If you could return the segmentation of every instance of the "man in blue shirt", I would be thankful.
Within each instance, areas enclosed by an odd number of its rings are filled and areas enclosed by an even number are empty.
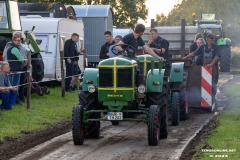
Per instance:
[[[11,107],[15,104],[17,93],[18,88],[16,87],[12,87],[10,82],[8,74],[10,70],[9,63],[5,62],[3,62],[1,67],[0,80],[0,97],[2,100],[2,104],[0,105],[0,109],[4,109],[9,110],[13,108]]]

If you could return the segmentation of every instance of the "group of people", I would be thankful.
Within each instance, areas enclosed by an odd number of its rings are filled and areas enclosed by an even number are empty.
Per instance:
[[[3,53],[3,62],[1,66],[0,81],[0,97],[2,100],[2,102],[0,106],[0,109],[5,109],[10,110],[15,103],[21,103],[21,101],[24,101],[24,86],[19,86],[20,83],[23,84],[25,83],[26,72],[24,72],[26,69],[27,56],[28,50],[24,47],[23,40],[22,32],[14,32],[13,34],[12,41],[8,42],[5,47]]]
[[[112,34],[109,30],[104,33],[105,39],[105,44],[102,45],[99,56],[101,60],[117,56],[116,53],[122,54],[122,49],[121,45],[125,44],[130,45],[137,51],[139,46],[143,48],[145,53],[149,54],[159,60],[168,60],[169,58],[168,50],[169,46],[169,42],[165,39],[160,36],[156,28],[151,29],[149,33],[149,40],[145,44],[141,36],[142,36],[145,30],[145,26],[143,24],[139,24],[134,28],[134,32],[128,34],[123,37],[118,35],[113,39]],[[187,59],[193,57],[197,65],[205,65],[208,67],[213,69],[213,95],[217,94],[216,93],[216,88],[218,80],[218,60],[220,56],[218,47],[215,43],[215,36],[211,33],[206,35],[206,39],[205,40],[202,34],[196,34],[195,38],[190,47],[190,53],[182,59]],[[73,78],[66,80],[66,90],[73,90],[76,88],[76,84],[80,70],[78,66],[78,55],[80,54],[77,50],[76,45],[76,41],[77,43],[79,37],[77,34],[73,34],[70,40],[66,41],[64,51],[67,71],[65,76]],[[115,55],[112,50],[113,46],[116,51]],[[132,58],[136,56],[134,54]]]
[[[126,44],[131,46],[134,47],[135,51],[137,51],[139,46],[143,47],[144,51],[157,59],[162,60],[167,59],[169,58],[168,53],[168,49],[169,45],[168,41],[159,36],[159,32],[155,29],[151,29],[149,35],[149,39],[147,44],[145,44],[141,36],[142,36],[145,30],[145,26],[142,24],[137,24],[135,28],[133,33],[130,33],[124,36],[123,38],[119,35],[118,34],[115,38],[113,42],[112,37],[112,35],[110,31],[106,31],[104,34],[106,43],[101,47],[101,50],[99,56],[100,59],[105,59],[117,56],[116,53],[121,53],[122,49],[121,45],[122,45]],[[111,51],[113,47],[117,50],[115,54]],[[134,58],[137,55],[133,55]],[[114,46],[114,45],[119,45],[115,47]]]

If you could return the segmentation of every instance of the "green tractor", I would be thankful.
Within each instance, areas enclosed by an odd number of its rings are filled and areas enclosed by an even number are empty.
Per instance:
[[[139,62],[134,60],[122,57],[116,57],[107,59],[100,62],[97,69],[95,68],[86,68],[84,72],[83,83],[81,92],[79,94],[79,104],[73,108],[72,117],[72,132],[73,140],[75,145],[82,145],[84,141],[84,138],[97,138],[100,133],[100,121],[111,121],[113,125],[117,125],[120,121],[130,121],[145,122],[148,127],[148,144],[152,146],[158,145],[160,138],[167,138],[168,134],[167,112],[168,108],[168,85],[165,76],[165,69],[162,69],[163,61],[158,61],[150,55],[144,55],[139,57],[138,56]],[[132,46],[126,45],[122,45],[123,52],[127,52],[128,56],[135,54],[135,51]],[[136,114],[141,114],[145,115],[142,119]],[[107,116],[103,117],[103,113],[107,113]],[[150,62],[148,64],[144,62]]]
[[[220,50],[220,71],[223,72],[230,72],[231,54],[231,41],[229,38],[225,38],[225,37],[222,26],[222,20],[215,20],[215,14],[202,14],[202,20],[200,20],[196,21],[198,28],[198,33],[202,33],[206,34],[203,36],[207,36],[206,35],[209,31],[215,35],[216,35],[216,42],[218,46],[219,44]]]
[[[176,126],[179,125],[179,121],[182,120],[187,120],[188,118],[188,106],[186,102],[187,100],[187,91],[188,77],[188,73],[187,69],[190,65],[189,66],[189,61],[185,61],[185,62],[182,60],[173,59],[169,61],[171,65],[167,66],[166,67],[167,73],[169,78],[170,94],[170,100],[169,108],[171,115],[171,119],[172,125]]]

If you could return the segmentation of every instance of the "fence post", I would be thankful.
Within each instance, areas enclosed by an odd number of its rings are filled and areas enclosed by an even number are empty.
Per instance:
[[[61,71],[61,83],[62,97],[66,96],[65,95],[65,73],[63,65],[65,64],[63,64],[64,60],[64,50],[65,36],[61,36],[60,43],[60,57]]]
[[[29,51],[27,55],[27,109],[30,109],[31,105],[30,101],[31,103],[31,52]]]

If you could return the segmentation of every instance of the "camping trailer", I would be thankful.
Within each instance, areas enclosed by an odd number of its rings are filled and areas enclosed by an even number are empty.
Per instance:
[[[80,50],[84,45],[84,26],[82,21],[78,21],[64,18],[55,18],[43,17],[36,15],[28,15],[30,16],[21,17],[22,30],[24,31],[27,30],[31,30],[32,27],[35,26],[34,35],[35,33],[36,38],[42,40],[42,42],[40,45],[42,50],[41,54],[43,59],[44,65],[44,80],[61,80],[61,76],[60,53],[60,48],[64,45],[63,41],[71,38],[72,33],[76,33],[79,34],[78,50]],[[81,70],[82,72],[84,68],[84,57],[83,55],[79,55],[79,66]]]
[[[77,20],[82,20],[84,24],[84,48],[85,48],[87,52],[88,60],[89,67],[96,67],[100,60],[99,57],[99,52],[100,54],[101,47],[105,42],[104,33],[105,31],[109,31],[113,32],[113,11],[110,5],[72,5],[70,6],[66,6],[67,10],[67,15],[70,16],[75,16]]]

